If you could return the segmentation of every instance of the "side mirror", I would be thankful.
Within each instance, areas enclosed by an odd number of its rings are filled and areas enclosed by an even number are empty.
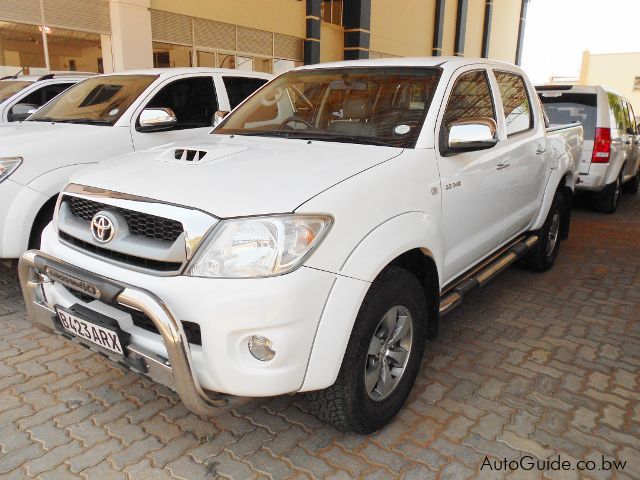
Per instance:
[[[214,116],[213,125],[215,127],[219,125],[222,121],[230,112],[228,111],[220,111],[220,110],[215,112]]]
[[[447,140],[447,150],[452,153],[485,149],[491,148],[497,144],[497,124],[493,119],[486,117],[476,117],[455,121],[449,128],[449,132]]]
[[[145,132],[157,131],[169,129],[173,127],[177,124],[177,117],[171,108],[146,108],[141,112],[139,119],[139,130]]]
[[[9,122],[21,121],[26,119],[38,110],[39,106],[35,104],[19,103],[12,107],[7,117]]]

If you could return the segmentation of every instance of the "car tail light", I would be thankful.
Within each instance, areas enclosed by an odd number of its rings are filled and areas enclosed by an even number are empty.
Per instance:
[[[596,128],[592,158],[592,163],[608,163],[610,158],[611,148],[611,130],[608,128]]]

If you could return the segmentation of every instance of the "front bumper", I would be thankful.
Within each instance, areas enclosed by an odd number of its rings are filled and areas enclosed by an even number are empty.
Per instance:
[[[125,365],[133,370],[146,374],[155,381],[167,386],[175,391],[190,410],[200,415],[209,416],[229,403],[227,398],[203,390],[193,369],[189,346],[181,324],[173,316],[162,302],[150,292],[126,285],[116,283],[88,272],[76,269],[41,252],[30,250],[21,257],[19,263],[19,277],[29,319],[38,327],[48,333],[62,333],[54,323],[55,311],[47,301],[42,285],[49,281],[46,276],[47,269],[54,268],[63,271],[70,269],[93,284],[98,285],[102,295],[111,296],[118,304],[140,310],[152,320],[162,337],[168,355],[167,359],[132,344],[126,347]],[[76,341],[93,349],[97,348],[76,337]]]
[[[161,277],[134,271],[89,257],[84,253],[60,242],[51,224],[43,232],[42,247],[44,252],[30,251],[23,255],[20,266],[21,280],[30,319],[43,330],[64,335],[122,364],[124,359],[56,328],[54,306],[70,309],[75,305],[87,308],[115,320],[121,329],[130,335],[124,362],[128,368],[144,374],[176,391],[190,409],[207,416],[213,400],[223,400],[222,394],[241,397],[273,396],[298,391],[310,384],[320,389],[327,386],[308,373],[311,351],[315,348],[315,339],[328,299],[343,291],[348,292],[352,282],[366,286],[365,282],[343,278],[341,283],[333,273],[304,267],[286,275],[261,279],[214,279],[179,276]],[[47,274],[47,265],[59,268],[107,293],[98,300],[77,294],[78,288],[61,278]],[[266,336],[272,340],[277,354],[272,361],[262,362],[251,356],[247,340],[253,335]],[[158,333],[141,329],[124,307],[140,311],[152,321]],[[189,344],[181,322],[197,323],[200,329],[202,342]],[[334,350],[333,341],[320,348]],[[342,359],[336,351],[335,358],[339,368]],[[325,361],[323,368],[312,370],[323,372],[328,367]]]

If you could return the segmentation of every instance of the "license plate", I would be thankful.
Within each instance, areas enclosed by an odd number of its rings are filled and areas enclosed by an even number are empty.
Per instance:
[[[56,312],[62,326],[67,331],[72,334],[120,355],[124,355],[122,344],[117,331],[104,327],[80,317],[68,311],[56,306]]]

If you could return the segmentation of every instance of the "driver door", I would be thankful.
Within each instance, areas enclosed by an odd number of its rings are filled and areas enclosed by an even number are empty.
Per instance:
[[[135,151],[182,140],[200,134],[208,133],[213,127],[214,114],[219,109],[219,105],[213,78],[210,74],[176,79],[162,85],[152,93],[149,99],[137,110],[132,119],[131,131]],[[146,131],[140,125],[139,117],[145,108],[167,108],[173,111],[177,120],[176,125],[157,131]]]
[[[501,126],[497,116],[495,92],[492,88],[488,71],[483,68],[471,67],[461,71],[452,81],[445,97],[445,110],[440,112],[436,128],[438,165],[441,179],[442,201],[442,230],[445,259],[443,281],[447,284],[498,248],[504,233],[504,224],[508,195],[508,185],[501,174],[501,140],[503,136],[502,127],[499,131],[498,143],[493,148],[459,151],[447,151],[447,139],[449,130],[454,121],[473,121],[478,118],[491,119]]]

